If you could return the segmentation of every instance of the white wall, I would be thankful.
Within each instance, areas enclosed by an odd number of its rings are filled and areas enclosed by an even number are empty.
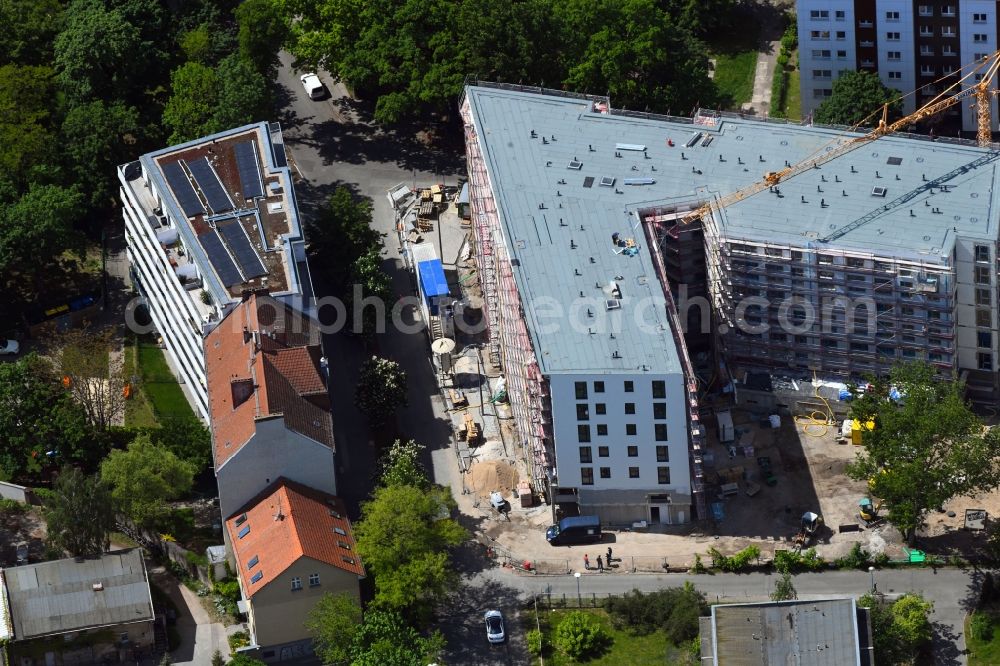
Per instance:
[[[227,519],[280,476],[336,496],[334,453],[331,448],[286,428],[282,417],[276,417],[257,421],[255,435],[219,467],[216,474],[220,497],[220,508],[223,518]]]
[[[974,61],[977,54],[991,54],[997,50],[997,5],[995,0],[963,0],[955,3],[958,11],[959,39],[960,44],[954,44],[961,56],[954,58],[956,69]],[[975,131],[978,125],[977,114],[973,104],[962,104],[963,131]],[[998,126],[997,101],[993,96],[991,100],[992,114],[992,126],[995,132]],[[986,14],[986,23],[974,22],[974,14]],[[975,43],[975,34],[984,34],[988,37],[986,42]],[[996,79],[992,85],[996,86]]]
[[[841,0],[798,0],[797,5],[800,82],[800,89],[803,117],[813,112],[823,100],[814,96],[814,90],[831,89],[833,81],[842,70],[852,71],[857,68],[857,59],[855,33],[854,3]],[[813,77],[814,70],[830,70],[833,76],[829,79],[817,79]],[[815,39],[810,35],[817,30],[830,32],[829,39]],[[812,18],[812,11],[829,11],[829,19]],[[829,58],[818,56],[813,52],[829,50]],[[836,19],[836,11],[844,11],[844,19]],[[845,32],[845,39],[837,39],[837,32]],[[838,57],[838,51],[846,51],[844,57]]]
[[[919,83],[915,74],[915,65],[914,6],[911,0],[880,0],[877,4],[875,16],[875,38],[877,45],[877,64],[879,76],[883,83],[905,94],[914,90],[919,86],[934,80],[938,77],[920,77]],[[916,110],[916,96],[909,95],[903,99],[903,114],[909,114]],[[888,52],[900,52],[901,60],[888,60]],[[900,34],[899,41],[888,41],[887,36],[890,32]],[[890,12],[899,12],[899,20],[889,20],[886,15]],[[901,72],[901,79],[889,79],[889,71]]]
[[[998,371],[997,340],[997,307],[996,242],[990,241],[957,238],[955,251],[957,288],[955,302],[956,331],[956,345],[959,369],[979,369],[978,354],[990,352],[992,356],[992,370]],[[978,348],[976,320],[976,309],[988,309],[991,314],[992,348]],[[990,285],[975,285],[975,266],[980,266],[989,269]],[[989,288],[992,300],[991,305],[976,306],[976,288]],[[975,263],[975,245],[987,245],[990,250],[990,262]]]
[[[677,493],[687,495],[691,493],[688,450],[688,438],[682,372],[671,374],[593,374],[579,375],[555,374],[550,376],[557,477],[559,486],[596,490],[609,489],[632,490],[647,490],[652,493]],[[656,380],[666,381],[666,399],[652,398],[652,383]],[[654,421],[653,403],[666,403],[666,421]],[[593,468],[594,482],[592,486],[583,486],[581,476],[581,467]],[[667,441],[656,441],[654,423],[667,423]],[[657,467],[670,467],[670,484],[658,484]],[[580,443],[578,426],[585,423],[590,426],[591,442]],[[575,382],[587,382],[587,398],[579,401],[575,396]],[[589,419],[583,422],[577,419],[577,404],[588,404]],[[580,463],[580,447],[590,446],[593,463]],[[658,445],[668,447],[669,462],[657,462],[656,451]],[[636,424],[636,436],[626,436],[626,424]],[[623,386],[626,379],[634,382],[634,392],[626,393]],[[629,458],[627,448],[630,444],[638,447],[638,456]],[[640,478],[629,478],[629,467],[639,467]],[[625,414],[625,403],[635,403],[635,415]],[[598,424],[607,424],[607,436],[597,435]],[[594,381],[604,382],[604,393],[594,391]],[[610,478],[601,478],[600,471],[602,467],[610,468]],[[609,455],[605,458],[599,455],[600,446],[607,446]],[[606,405],[606,415],[597,414],[597,404]]]

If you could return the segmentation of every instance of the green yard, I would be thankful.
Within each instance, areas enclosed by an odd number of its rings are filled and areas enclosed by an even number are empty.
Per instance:
[[[800,71],[796,69],[789,73],[788,82],[788,87],[786,95],[785,114],[787,118],[794,120],[802,120],[800,88]],[[797,55],[795,60],[797,63]]]
[[[554,650],[551,645],[552,630],[570,610],[539,611],[539,621],[548,646],[543,656],[545,666],[573,666],[577,664],[586,664],[590,666],[616,666],[627,663],[631,666],[661,666],[665,664],[685,664],[685,652],[671,645],[662,631],[657,631],[647,635],[635,635],[615,628],[606,612],[600,609],[582,609],[597,618],[612,637],[612,644],[601,654],[580,663]],[[521,614],[525,632],[536,627],[534,610],[528,610]],[[542,663],[536,658],[534,664]]]
[[[747,16],[733,23],[738,27],[724,30],[708,44],[709,58],[715,59],[714,80],[720,95],[720,105],[725,110],[739,110],[742,104],[751,101],[758,54],[760,47],[760,24],[751,16]]]
[[[137,377],[138,385],[133,388],[133,396],[128,402],[126,413],[126,425],[131,427],[154,426],[160,421],[167,418],[195,416],[180,386],[167,364],[163,350],[147,339],[130,340],[125,349],[125,362],[128,375]]]
[[[990,609],[977,611],[965,621],[965,632],[967,647],[969,651],[968,660],[969,666],[984,666],[1000,664],[1000,610],[994,608]],[[973,630],[972,625],[974,616],[983,616],[989,624],[988,639],[984,640],[983,636]]]

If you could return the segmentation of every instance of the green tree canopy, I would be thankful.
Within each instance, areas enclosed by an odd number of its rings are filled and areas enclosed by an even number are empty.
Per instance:
[[[354,634],[351,650],[351,666],[422,666],[433,661],[445,644],[441,636],[437,631],[429,636],[421,636],[399,613],[381,610],[371,610],[365,614],[364,621]]]
[[[553,645],[560,651],[575,661],[581,661],[597,655],[611,642],[612,638],[592,614],[581,611],[572,611],[563,616],[556,628],[554,634]]]
[[[362,611],[357,598],[345,593],[332,594],[328,593],[323,595],[310,612],[305,624],[306,628],[312,635],[316,651],[325,664],[345,664],[350,662],[353,644],[362,622]]]
[[[4,0],[0,5],[0,23],[4,28],[0,35],[0,50],[7,61],[23,65],[46,65],[52,63],[53,53],[53,41],[63,24],[63,6],[59,0]]]
[[[232,54],[221,61],[216,69],[216,76],[219,86],[217,105],[212,120],[211,131],[217,132],[264,120],[269,116],[270,101],[268,83],[255,68],[252,62],[237,54]]]
[[[343,298],[349,297],[351,293],[352,270],[357,259],[373,248],[382,248],[380,232],[372,228],[372,206],[370,201],[363,199],[355,199],[348,188],[341,186],[336,189],[326,205],[318,215],[307,221],[307,236],[309,243],[309,251],[312,256],[320,259],[312,264],[331,294]]]
[[[426,448],[412,440],[405,441],[397,439],[382,455],[380,462],[379,485],[386,487],[399,486],[410,486],[423,489],[430,488],[430,483],[426,470],[420,460],[421,452]]]
[[[448,550],[466,539],[466,530],[448,516],[455,505],[448,490],[441,488],[422,489],[414,486],[391,486],[376,489],[371,500],[362,506],[362,520],[355,524],[357,548],[367,568],[374,576],[377,590],[375,601],[380,608],[411,612],[417,615],[424,613],[445,594],[455,577],[454,569],[450,566]]]
[[[52,69],[44,65],[34,66],[4,65],[0,70],[0,159],[0,170],[10,182],[22,185],[31,179],[32,169],[49,161],[53,153],[52,135],[50,129],[50,112],[54,88],[54,75]]]
[[[368,248],[361,256],[356,259],[352,267],[353,279],[353,287],[351,299],[352,330],[370,336],[384,330],[384,319],[376,308],[369,306],[360,310],[361,322],[357,320],[358,310],[364,303],[366,299],[373,298],[384,305],[386,315],[390,312],[393,304],[393,294],[391,278],[382,267],[381,244]]]
[[[241,57],[252,64],[260,75],[268,76],[274,72],[278,63],[278,52],[288,38],[288,27],[283,16],[279,10],[279,5],[271,0],[244,0],[236,8],[234,13],[239,26],[238,33],[239,52]]]
[[[921,648],[931,640],[932,628],[928,616],[932,608],[931,604],[915,593],[909,593],[902,596],[894,602],[887,602],[871,594],[865,595],[858,600],[858,605],[870,609],[875,663],[881,666],[901,666],[912,663]]]
[[[121,102],[106,103],[100,99],[71,108],[67,113],[61,128],[62,150],[75,180],[88,195],[89,203],[98,209],[111,205],[118,186],[114,173],[117,166],[135,157],[136,145],[142,135],[138,110]]]
[[[31,352],[15,362],[0,364],[0,471],[5,479],[20,482],[29,480],[47,466],[75,461],[93,464],[93,457],[100,459],[104,452],[96,439],[96,434],[88,423],[82,408],[67,394],[49,362]]]
[[[219,87],[219,83],[215,70],[198,62],[186,62],[171,74],[171,95],[163,111],[163,124],[172,131],[168,143],[175,144],[182,143],[212,133],[214,114],[216,110]]]
[[[853,126],[862,122],[872,114],[876,114],[864,124],[874,127],[881,118],[881,109],[885,104],[889,104],[889,122],[901,117],[902,103],[899,92],[884,85],[877,74],[865,71],[854,71],[841,74],[832,84],[832,96],[822,102],[812,115],[815,123]]]
[[[55,482],[51,501],[46,506],[45,513],[49,542],[58,549],[68,552],[74,557],[98,555],[110,547],[109,534],[115,527],[113,506],[109,490],[99,477],[85,474],[75,467],[64,467]]]
[[[177,458],[172,452],[153,444],[148,434],[142,434],[130,443],[126,450],[113,450],[101,465],[101,476],[110,485],[115,504],[120,511],[138,525],[149,525],[166,512],[165,502],[180,497],[190,491],[193,483],[193,472],[191,466]]]
[[[857,480],[871,480],[874,494],[888,504],[888,520],[909,539],[913,539],[928,510],[941,506],[952,497],[971,494],[993,488],[1000,482],[1000,431],[994,429],[985,433],[981,423],[964,402],[962,384],[957,381],[943,381],[936,378],[932,367],[922,362],[895,366],[887,377],[871,378],[872,389],[858,393],[851,405],[851,417],[863,423],[874,421],[874,430],[865,434],[865,446],[858,451],[856,460],[847,466],[847,474]],[[903,397],[899,402],[889,397],[894,386]]]
[[[355,404],[365,415],[373,426],[379,426],[386,422],[399,408],[407,405],[407,390],[406,373],[397,362],[377,356],[373,356],[362,365],[355,394]]]
[[[79,249],[81,238],[74,228],[74,224],[81,216],[82,197],[77,191],[54,185],[33,185],[27,193],[14,202],[0,205],[0,274],[9,279],[13,273],[28,277],[32,285],[58,257],[69,249]]]
[[[207,469],[212,463],[212,454],[211,433],[200,421],[192,416],[182,416],[163,419],[161,427],[151,432],[151,438],[155,444],[171,452],[179,459],[187,463],[196,475]]]

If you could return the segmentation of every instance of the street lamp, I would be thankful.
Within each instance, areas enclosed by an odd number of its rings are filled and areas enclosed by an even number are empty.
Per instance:
[[[581,573],[575,571],[574,576],[576,579],[578,591],[578,603],[581,608],[582,606],[582,597],[580,589],[580,585]]]
[[[871,593],[875,593],[877,589],[874,577],[874,573],[875,569],[874,566],[869,566],[868,569],[871,579]]]

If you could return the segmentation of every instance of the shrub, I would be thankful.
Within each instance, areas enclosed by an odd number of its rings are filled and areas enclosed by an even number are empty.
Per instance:
[[[544,638],[542,633],[537,629],[528,631],[526,637],[528,650],[532,655],[539,656],[542,654],[544,643]]]
[[[859,543],[855,543],[852,547],[851,551],[845,556],[834,561],[834,565],[839,568],[846,569],[863,569],[867,567],[870,557],[870,553],[864,549]]]
[[[780,70],[784,70],[789,64],[790,57],[789,53],[781,52],[777,58],[777,63],[780,69]],[[780,75],[780,71],[775,73]]]
[[[993,624],[991,618],[986,614],[979,612],[975,612],[972,616],[970,624],[970,630],[972,635],[978,640],[982,642],[989,642],[993,636]]]
[[[215,593],[224,598],[232,600],[234,603],[240,601],[241,595],[238,579],[228,579],[215,582],[214,589]]]
[[[192,551],[185,551],[185,558],[190,565],[195,566],[208,567],[208,560],[206,556]]]
[[[781,574],[780,578],[776,580],[773,592],[769,595],[772,601],[781,601],[797,599],[797,593],[791,579],[791,574],[786,572]]]
[[[712,558],[712,566],[725,572],[741,572],[751,567],[759,560],[760,554],[760,549],[756,545],[752,545],[731,556],[726,556],[714,548],[709,548],[709,554]]]
[[[32,492],[38,500],[44,507],[50,504],[56,493],[50,488],[37,487],[32,489]]]
[[[556,628],[554,642],[555,647],[571,658],[578,661],[598,654],[609,644],[610,636],[593,616],[581,611],[571,611],[565,616]]]
[[[633,590],[620,597],[609,598],[605,605],[614,625],[620,628],[625,628],[636,634],[647,634],[659,628],[663,628],[667,636],[674,644],[678,645],[698,635],[698,617],[707,613],[709,609],[703,595],[696,590],[689,582],[682,588],[668,588],[645,594],[637,590]]]
[[[826,563],[825,560],[817,555],[815,549],[811,548],[802,552],[784,550],[775,552],[774,561],[774,566],[777,571],[781,573],[794,573],[806,571],[818,571],[825,567]]]
[[[0,513],[6,516],[23,515],[27,510],[27,505],[12,499],[0,498]]]
[[[876,568],[882,568],[887,566],[891,564],[889,557],[885,552],[880,552],[875,555],[872,562]]]
[[[245,631],[238,631],[228,636],[228,641],[232,652],[236,652],[240,648],[248,646],[250,643],[249,634]]]
[[[702,561],[700,554],[695,554],[695,560],[694,564],[692,568],[692,572],[696,574],[704,574],[707,570]]]

